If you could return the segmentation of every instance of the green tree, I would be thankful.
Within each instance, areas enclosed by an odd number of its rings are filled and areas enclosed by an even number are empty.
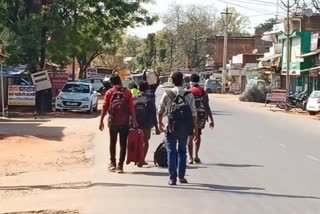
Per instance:
[[[261,34],[265,32],[272,31],[273,29],[274,24],[278,23],[276,22],[278,21],[274,18],[272,18],[267,20],[263,23],[262,23],[256,27],[255,28],[256,32],[261,33]]]
[[[229,27],[228,31],[231,37],[232,36],[236,37],[241,36],[250,36],[250,34],[248,30],[250,29],[250,22],[248,17],[243,15],[236,10],[235,8],[231,7],[232,8],[228,8],[228,12],[231,13],[232,13],[231,20],[227,20],[229,21]],[[214,26],[214,30],[217,35],[223,35],[224,31],[224,18],[222,17],[220,17],[217,21]],[[225,9],[224,12],[226,12]]]
[[[142,6],[143,0],[128,1],[124,0],[50,0],[3,0],[0,6],[0,16],[1,24],[5,25],[13,34],[6,49],[9,55],[9,62],[13,63],[27,63],[30,70],[35,71],[44,66],[44,60],[57,62],[63,65],[69,62],[72,58],[76,57],[80,64],[80,76],[84,76],[86,69],[95,58],[103,53],[114,53],[118,47],[124,30],[128,27],[133,27],[139,23],[149,25],[156,21],[157,17],[148,15],[148,13]]]

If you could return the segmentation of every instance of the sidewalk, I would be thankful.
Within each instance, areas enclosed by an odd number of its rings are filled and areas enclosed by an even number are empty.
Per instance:
[[[298,109],[293,109],[289,111],[284,111],[286,110],[278,108],[275,106],[265,105],[264,103],[248,102],[243,102],[239,101],[239,95],[225,94],[211,94],[209,95],[213,101],[213,103],[215,99],[223,99],[223,100],[231,103],[235,103],[236,105],[240,105],[244,107],[252,108],[257,110],[274,112],[279,113],[290,115],[297,117],[302,117],[315,120],[319,120],[319,115],[313,116],[309,115],[308,112],[302,110],[297,108]]]

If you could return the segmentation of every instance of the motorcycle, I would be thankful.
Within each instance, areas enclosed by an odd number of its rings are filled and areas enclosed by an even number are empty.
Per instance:
[[[293,108],[299,108],[303,110],[307,110],[306,109],[308,98],[307,92],[306,90],[298,94],[290,94],[287,98],[286,104],[284,105],[279,105],[278,107],[281,109],[286,109],[284,110],[289,111]]]

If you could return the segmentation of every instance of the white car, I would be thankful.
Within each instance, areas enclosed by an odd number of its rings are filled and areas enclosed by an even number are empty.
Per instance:
[[[306,110],[308,111],[310,115],[315,115],[320,112],[320,91],[313,91],[308,99]]]
[[[58,95],[56,99],[56,103],[55,106],[56,110],[62,110],[60,111],[69,110],[81,110],[86,111],[89,113],[94,112],[92,111],[96,112],[98,107],[98,98],[97,93],[94,89],[91,84],[87,83],[79,82],[67,82],[69,83],[65,84],[63,88]]]

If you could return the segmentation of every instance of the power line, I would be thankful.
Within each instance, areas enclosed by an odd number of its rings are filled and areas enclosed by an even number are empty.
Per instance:
[[[227,1],[223,0],[217,0],[223,3],[228,4],[242,8],[248,10],[253,11],[258,13],[265,12],[271,12],[269,13],[274,12],[272,13],[276,14],[275,12],[267,10],[261,9],[261,10],[256,8],[254,9],[250,7],[241,5]]]
[[[242,3],[256,4],[264,6],[276,6],[277,4],[275,3],[262,1],[256,0],[229,0],[229,1],[244,2]]]

